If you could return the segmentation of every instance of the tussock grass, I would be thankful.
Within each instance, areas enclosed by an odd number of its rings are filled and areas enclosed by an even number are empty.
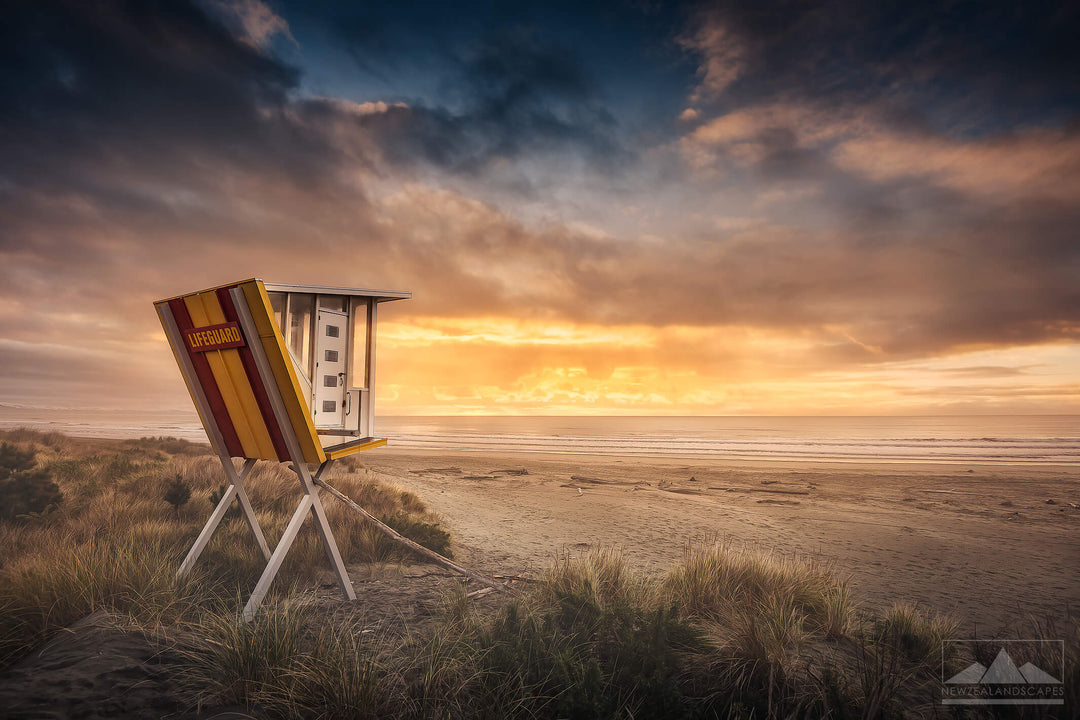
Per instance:
[[[305,714],[310,717],[342,720],[391,717],[395,711],[393,699],[400,697],[401,679],[386,664],[390,646],[381,636],[369,640],[360,627],[347,622],[339,626],[327,626],[316,639],[314,647],[322,649],[304,656],[302,663],[294,663],[286,679],[287,693],[267,693],[266,704],[280,709],[279,714]]]
[[[356,718],[385,717],[405,700],[404,682],[392,657],[394,649],[400,649],[400,640],[382,633],[374,634],[355,618],[345,617],[331,624],[319,622],[310,605],[300,603],[291,595],[268,602],[250,624],[234,613],[209,613],[184,629],[177,640],[185,663],[180,680],[199,704],[241,704],[281,717]]]
[[[351,619],[327,628],[314,617],[298,619],[312,608],[276,604],[259,625],[247,625],[234,618],[203,623],[199,649],[192,653],[192,673],[206,673],[205,687],[220,699],[302,717],[482,717],[501,718],[886,717],[895,710],[898,686],[885,683],[889,669],[904,672],[911,666],[902,653],[878,654],[873,635],[847,616],[842,637],[831,633],[825,620],[838,612],[830,603],[845,586],[818,565],[784,557],[739,552],[726,545],[689,545],[685,561],[660,578],[634,572],[618,552],[606,547],[574,557],[564,553],[521,598],[507,602],[492,613],[477,612],[460,589],[445,597],[441,613],[424,627],[400,634],[366,627]],[[695,595],[677,595],[671,588],[701,589]],[[709,578],[724,585],[706,592]]]
[[[181,560],[214,507],[210,496],[225,482],[219,462],[205,446],[167,437],[111,442],[79,440],[52,433],[17,430],[0,433],[0,440],[34,454],[37,463],[60,487],[64,498],[58,507],[43,515],[0,525],[0,668],[54,631],[103,606],[131,614],[133,619],[150,625],[185,621],[210,609],[230,607],[238,595],[248,593],[265,564],[247,525],[240,517],[224,520],[190,577],[180,582],[173,577]],[[356,464],[335,468],[331,480],[344,492],[360,499],[403,534],[439,552],[449,552],[449,537],[416,495],[349,470]],[[270,546],[276,543],[301,497],[298,480],[286,466],[276,463],[257,463],[246,484]],[[388,562],[408,559],[404,552],[367,528],[359,518],[332,503],[327,508],[345,562]],[[324,551],[310,520],[292,548],[282,577],[310,583],[329,571]],[[176,510],[164,499],[171,483],[178,479],[192,490],[189,500]]]
[[[906,661],[911,664],[927,664],[932,665],[941,658],[943,640],[955,637],[956,623],[953,619],[933,612],[924,610],[914,603],[900,602],[894,605],[875,621],[872,632],[872,638],[877,645],[893,648]]]
[[[36,546],[35,551],[7,564],[1,573],[0,609],[0,662],[9,661],[37,644],[53,629],[65,626],[98,609],[108,608],[126,613],[144,623],[158,624],[176,621],[191,604],[205,601],[207,589],[202,574],[194,573],[180,581],[175,577],[176,553],[159,538],[140,536],[123,536],[116,538],[91,538],[81,542],[61,533]]]
[[[287,602],[272,602],[249,623],[236,614],[206,614],[201,619],[198,630],[205,640],[185,650],[191,672],[187,679],[195,681],[200,693],[207,697],[214,697],[228,704],[257,704],[264,701],[266,694],[279,686],[300,658],[303,637],[310,631],[302,614],[292,610]]]
[[[836,697],[846,694],[846,707],[848,712],[864,718],[881,718],[900,717],[902,711],[931,706],[932,693],[926,689],[936,687],[945,648],[942,641],[954,636],[957,623],[951,618],[906,602],[898,602],[879,615],[861,617],[857,634],[858,644],[850,648],[845,662],[832,672],[829,679],[835,686],[829,692],[835,703],[840,704]]]
[[[895,718],[932,715],[937,676],[936,657],[925,651],[951,633],[951,619],[902,603],[880,614],[846,615],[843,635],[832,634],[821,619],[837,613],[830,605],[843,581],[826,582],[823,565],[761,552],[751,556],[728,546],[700,544],[688,547],[686,560],[659,578],[634,572],[617,552],[605,547],[576,557],[562,555],[523,596],[487,612],[480,611],[459,587],[445,597],[438,615],[420,628],[387,630],[349,617],[327,624],[316,606],[277,601],[255,625],[242,624],[235,616],[205,620],[191,636],[195,649],[189,653],[191,677],[200,679],[204,700],[240,702],[281,717],[520,718]],[[670,589],[688,581],[687,567],[733,568],[720,603],[701,603],[685,611]],[[1043,632],[1059,637],[1063,629],[1046,627]],[[848,598],[840,610],[851,611]]]
[[[549,603],[560,604],[570,601],[580,605],[587,605],[600,609],[625,604],[650,606],[658,599],[653,596],[655,585],[631,570],[626,561],[614,548],[600,547],[576,558],[566,551],[556,558],[555,563],[540,576],[538,586],[542,598]]]
[[[779,608],[790,609],[785,615],[806,629],[824,633],[827,637],[836,638],[845,636],[856,611],[846,579],[840,578],[827,566],[811,557],[796,557],[736,548],[726,542],[689,542],[681,561],[663,581],[663,593],[675,600],[690,616],[729,624],[738,622],[741,615]]]

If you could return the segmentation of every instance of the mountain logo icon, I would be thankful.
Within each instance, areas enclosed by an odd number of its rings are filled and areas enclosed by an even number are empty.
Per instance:
[[[1065,685],[1059,678],[1065,676],[1065,641],[1041,639],[943,640],[940,703],[945,706],[984,705],[1064,705]],[[994,649],[998,649],[988,666],[976,660],[955,675],[949,659],[954,657],[982,658],[991,657],[984,651]]]
[[[979,662],[974,663],[944,682],[948,684],[979,684],[983,685],[996,684],[1059,684],[1063,682],[1029,662],[1018,668],[1003,646],[988,669]]]

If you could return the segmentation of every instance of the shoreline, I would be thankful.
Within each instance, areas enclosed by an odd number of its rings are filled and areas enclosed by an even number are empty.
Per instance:
[[[765,463],[776,466],[828,466],[842,469],[851,466],[941,466],[945,468],[976,466],[1033,468],[1080,472],[1080,416],[1036,416],[970,416],[914,418],[883,416],[831,418],[793,417],[622,417],[553,418],[544,416],[485,417],[387,417],[375,435],[388,438],[393,446],[419,453],[519,453],[555,457],[593,456],[613,458],[637,458],[650,463],[668,458],[698,462],[721,461],[733,465]],[[196,418],[180,419],[173,413],[138,416],[34,415],[11,418],[0,412],[0,429],[24,428],[85,438],[130,439],[146,436],[172,436],[203,444],[207,439]]]
[[[812,470],[846,470],[916,469],[931,472],[954,472],[960,467],[986,473],[994,470],[1035,471],[1080,475],[1080,461],[1073,463],[1058,463],[1039,460],[987,460],[976,457],[968,459],[865,459],[826,459],[778,454],[772,457],[742,457],[737,455],[676,453],[616,452],[598,453],[552,450],[473,449],[436,447],[427,448],[412,446],[390,438],[387,447],[397,451],[419,455],[444,455],[448,456],[545,458],[553,460],[579,458],[592,462],[612,461],[622,458],[631,458],[657,464],[668,462],[683,464],[687,461],[703,464],[723,463],[727,466],[750,470],[757,469],[779,470],[794,469],[795,465]],[[9,432],[22,429],[43,433],[56,433],[87,442],[111,442],[140,439],[144,437],[173,437],[206,446],[209,452],[209,443],[201,427],[197,432],[189,432],[184,428],[143,428],[136,432],[129,432],[135,428],[117,428],[113,434],[101,434],[100,426],[84,431],[84,427],[52,422],[17,422],[0,420],[0,431]]]

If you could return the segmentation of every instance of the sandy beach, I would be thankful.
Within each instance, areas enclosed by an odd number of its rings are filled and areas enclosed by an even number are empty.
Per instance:
[[[478,453],[428,453],[385,447],[364,455],[364,466],[381,479],[415,491],[440,514],[455,538],[458,557],[484,571],[511,573],[540,571],[560,552],[576,553],[597,545],[618,547],[632,564],[646,570],[664,570],[680,557],[688,539],[710,536],[787,553],[813,555],[831,563],[839,573],[849,576],[858,597],[869,606],[885,607],[906,599],[957,617],[961,634],[987,636],[1017,628],[1031,616],[1057,618],[1080,607],[1080,584],[1074,571],[1080,564],[1080,477],[1075,468],[993,465],[742,463],[718,460]]]

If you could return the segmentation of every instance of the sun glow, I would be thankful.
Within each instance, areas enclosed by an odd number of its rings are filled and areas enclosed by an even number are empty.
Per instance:
[[[1064,344],[958,352],[929,360],[883,361],[880,349],[856,340],[845,327],[829,326],[814,332],[794,332],[739,326],[616,326],[515,320],[491,316],[482,318],[409,317],[380,325],[380,400],[383,411],[394,414],[645,414],[668,415],[715,414],[891,414],[969,412],[1039,412],[1043,403],[1080,410],[1080,387],[1070,380],[1080,362],[1080,345]],[[841,370],[834,364],[837,356],[848,357]]]

